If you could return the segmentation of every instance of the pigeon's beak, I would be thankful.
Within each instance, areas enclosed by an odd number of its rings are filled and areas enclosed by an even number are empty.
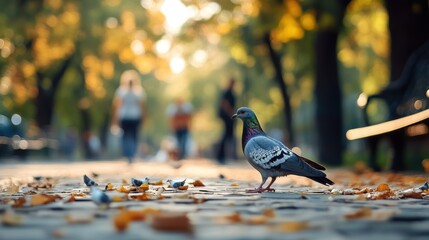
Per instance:
[[[238,117],[237,113],[236,115],[235,113],[232,117],[232,119],[234,119]]]

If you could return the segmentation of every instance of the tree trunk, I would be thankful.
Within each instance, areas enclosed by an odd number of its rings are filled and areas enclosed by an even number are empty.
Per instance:
[[[315,85],[316,123],[318,154],[319,161],[332,165],[340,165],[342,161],[343,146],[342,142],[344,134],[342,129],[343,125],[342,120],[342,99],[337,59],[337,41],[346,7],[350,0],[338,0],[334,3],[326,1],[320,2],[317,11],[319,24],[315,42]],[[334,17],[335,21],[329,24],[323,23],[320,19],[329,15]]]
[[[44,131],[49,131],[52,123],[52,119],[55,106],[55,95],[59,85],[72,59],[72,55],[65,60],[56,72],[52,77],[47,76],[40,71],[37,71],[37,82],[38,94],[35,99],[36,111],[36,116],[35,118],[37,126]],[[46,84],[45,81],[49,81],[46,79],[50,79],[49,84]]]
[[[286,122],[285,124],[287,132],[286,143],[291,146],[294,144],[294,136],[292,126],[292,113],[289,96],[287,86],[284,81],[282,68],[280,58],[277,52],[273,49],[270,37],[270,33],[266,33],[264,37],[264,41],[269,51],[271,61],[273,65],[276,75],[275,79],[280,89],[283,98],[284,106],[284,118]]]
[[[427,0],[386,0],[386,6],[389,17],[389,27],[391,40],[390,49],[391,58],[390,75],[390,81],[396,81],[400,77],[406,62],[412,52],[428,40],[429,35],[429,25],[428,2]]]

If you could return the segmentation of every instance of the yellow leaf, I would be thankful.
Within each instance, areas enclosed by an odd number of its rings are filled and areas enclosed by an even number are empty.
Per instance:
[[[58,195],[54,195],[42,194],[38,194],[36,195],[35,195],[31,198],[30,203],[31,206],[35,206],[48,204],[54,202],[58,199],[63,199]]]
[[[161,180],[158,181],[153,183],[149,183],[152,185],[163,185],[163,181]]]

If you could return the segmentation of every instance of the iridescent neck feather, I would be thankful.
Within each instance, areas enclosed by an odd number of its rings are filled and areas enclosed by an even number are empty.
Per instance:
[[[242,143],[242,147],[244,151],[244,148],[247,143],[252,137],[260,135],[265,135],[265,134],[260,125],[256,116],[251,116],[253,117],[243,119],[243,124]]]

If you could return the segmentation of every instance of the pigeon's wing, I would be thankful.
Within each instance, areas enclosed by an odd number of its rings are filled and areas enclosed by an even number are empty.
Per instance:
[[[287,174],[293,174],[303,176],[307,176],[322,177],[326,176],[324,173],[312,167],[295,154],[289,149],[285,146],[276,140],[266,136],[257,136],[249,140],[245,147],[244,152],[247,157],[257,165],[262,168],[268,170],[276,170],[284,172]]]
[[[327,169],[323,166],[313,161],[308,159],[301,156],[299,156],[301,159],[314,168],[318,169],[319,170],[325,170]]]

